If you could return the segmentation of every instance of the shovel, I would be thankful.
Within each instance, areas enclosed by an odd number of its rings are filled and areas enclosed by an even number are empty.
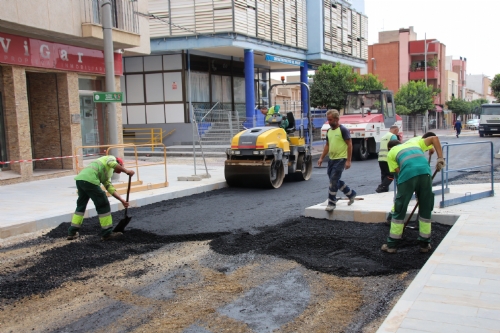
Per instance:
[[[132,218],[127,215],[128,209],[128,207],[126,207],[125,210],[125,215],[123,219],[119,221],[119,222],[115,227],[113,230],[113,232],[121,232],[123,233],[125,228],[129,223],[131,219]],[[127,192],[126,200],[128,203],[129,199],[129,196],[131,184],[131,180],[132,176],[129,175],[129,178]]]
[[[408,224],[410,220],[413,215],[419,204],[418,201],[417,202],[414,208],[408,218],[404,225],[403,232],[404,235],[404,231],[406,228],[415,229],[416,229],[416,227],[412,227],[408,226]],[[432,180],[433,180],[435,176],[438,172],[437,168],[432,176]]]

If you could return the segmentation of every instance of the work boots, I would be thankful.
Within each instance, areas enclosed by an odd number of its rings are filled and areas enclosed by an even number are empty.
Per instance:
[[[76,232],[76,233],[72,235],[68,235],[67,238],[67,240],[74,240],[78,238],[79,236],[79,232]]]
[[[329,212],[333,212],[335,210],[336,206],[331,204],[328,204],[325,209],[325,211]]]
[[[121,232],[112,232],[102,236],[101,239],[103,241],[107,241],[116,239],[121,237],[124,234]]]
[[[389,191],[388,187],[385,187],[381,185],[379,185],[375,191],[378,193],[388,192]]]
[[[421,243],[419,251],[421,253],[428,253],[431,249],[432,248],[430,244],[428,242],[426,245],[422,245]]]
[[[381,250],[388,253],[393,254],[397,252],[397,249],[396,248],[392,248],[388,247],[388,245],[387,244],[383,244],[381,248]]]

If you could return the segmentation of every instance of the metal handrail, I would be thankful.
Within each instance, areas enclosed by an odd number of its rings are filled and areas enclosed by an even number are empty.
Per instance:
[[[205,114],[200,121],[201,122],[209,115],[207,114],[211,114],[210,113],[220,102],[221,101],[217,101],[213,107]]]
[[[445,169],[441,169],[441,190],[442,200],[440,203],[440,208],[442,208],[483,198],[488,197],[494,196],[494,164],[493,141],[479,141],[477,142],[470,142],[447,144],[442,145],[443,152],[446,148],[446,161],[449,161],[449,147],[454,146],[468,145],[481,144],[490,144],[490,164],[481,165],[468,167],[464,168],[454,169],[449,169],[449,165],[447,162]],[[491,182],[491,190],[477,193],[455,199],[445,200],[445,194],[448,190],[448,174],[451,172],[475,169],[481,168],[486,166],[490,166]],[[446,183],[446,190],[445,187],[445,181]]]
[[[123,135],[124,133],[123,139],[124,143],[130,143],[135,144],[139,143],[150,144],[159,144],[163,142],[163,140],[166,136],[162,128],[123,128]],[[135,138],[129,138],[125,136],[126,132],[134,132],[134,137]],[[151,146],[152,151],[154,151],[155,146]],[[135,134],[139,134],[139,138]]]

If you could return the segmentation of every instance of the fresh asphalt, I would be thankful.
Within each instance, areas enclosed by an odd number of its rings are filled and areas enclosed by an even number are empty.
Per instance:
[[[162,235],[175,235],[243,231],[257,234],[260,228],[279,224],[288,219],[301,216],[305,208],[326,201],[328,190],[328,178],[326,174],[328,158],[323,161],[322,167],[317,167],[317,155],[313,161],[313,171],[310,181],[285,181],[279,189],[244,188],[227,188],[130,209],[129,213],[133,218],[131,225],[143,230]],[[380,181],[380,174],[377,158],[371,158],[364,161],[353,161],[351,168],[343,172],[342,179],[360,196],[374,193]],[[448,163],[451,169],[460,169],[490,163],[489,144],[475,144],[473,145],[451,146]],[[469,142],[490,141],[494,142],[494,152],[498,152],[500,145],[500,137],[481,138],[471,135],[458,138],[451,136],[441,137],[442,141],[451,144]],[[449,180],[467,174],[466,170],[458,172],[450,172]],[[441,184],[439,172],[434,179],[434,184]],[[436,158],[435,154],[430,165],[433,170]],[[500,159],[494,159],[494,165],[500,165]],[[488,171],[488,167],[483,167],[480,171]],[[362,205],[362,201],[356,201],[355,205]],[[391,203],[384,203],[390,209]],[[478,172],[476,170],[470,169],[468,172]]]

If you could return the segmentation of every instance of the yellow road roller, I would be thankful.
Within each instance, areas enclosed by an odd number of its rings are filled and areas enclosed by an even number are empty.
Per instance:
[[[312,173],[312,159],[311,155],[312,147],[312,126],[309,109],[307,121],[302,120],[299,129],[295,129],[295,121],[292,111],[284,115],[274,113],[267,122],[268,126],[256,127],[242,131],[233,137],[231,141],[231,147],[226,150],[227,158],[225,162],[224,172],[226,181],[229,186],[242,186],[276,188],[281,186],[285,177],[297,180],[308,180]],[[268,97],[272,88],[279,85],[294,85],[303,84],[309,89],[306,83],[284,83],[270,85]],[[309,136],[308,145],[304,133],[304,125],[307,125]],[[279,127],[285,118],[289,124],[285,128]]]

